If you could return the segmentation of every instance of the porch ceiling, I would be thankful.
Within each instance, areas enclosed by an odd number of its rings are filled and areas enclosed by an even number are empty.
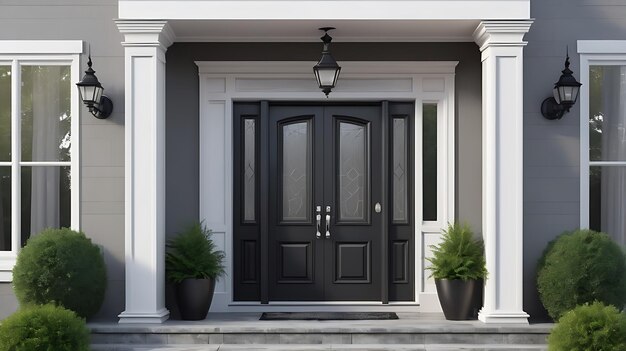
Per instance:
[[[175,20],[168,22],[176,35],[176,41],[218,41],[241,42],[262,41],[269,42],[273,41],[288,42],[319,42],[320,32],[317,28],[330,26],[338,28],[331,33],[335,42],[397,42],[428,41],[432,42],[445,41],[473,41],[472,34],[479,24],[479,20],[439,21],[385,21],[375,20],[371,21],[359,20],[309,20],[305,21],[285,20],[281,21],[259,20],[238,21],[234,20],[216,20],[212,21],[184,20]]]

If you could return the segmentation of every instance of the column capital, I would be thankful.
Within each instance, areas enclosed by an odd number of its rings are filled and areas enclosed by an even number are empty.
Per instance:
[[[163,20],[115,20],[120,33],[124,34],[125,40],[121,45],[125,47],[160,47],[165,51],[175,40],[175,34],[168,22]]]
[[[482,52],[489,47],[497,46],[504,47],[523,47],[528,43],[523,40],[524,35],[528,32],[534,20],[495,20],[481,21],[481,22],[473,33],[474,40],[479,47]]]

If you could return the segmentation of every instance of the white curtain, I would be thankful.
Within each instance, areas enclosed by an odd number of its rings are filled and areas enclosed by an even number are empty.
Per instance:
[[[33,72],[33,97],[32,101],[33,121],[32,161],[58,161],[60,136],[59,135],[59,120],[61,113],[59,87],[61,76],[61,68],[57,66],[47,66]],[[52,227],[59,227],[60,221],[59,197],[60,167],[52,166],[32,167],[31,196],[31,235],[35,235],[45,228]]]
[[[602,85],[603,106],[602,149],[602,161],[626,161],[626,66],[605,66]],[[601,229],[612,237],[621,246],[626,246],[626,166],[603,166],[602,171],[601,194]]]

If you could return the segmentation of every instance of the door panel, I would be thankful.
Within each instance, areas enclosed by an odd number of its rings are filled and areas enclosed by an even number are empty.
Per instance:
[[[325,239],[325,300],[341,300],[380,301],[381,297],[382,229],[381,215],[373,212],[373,203],[383,203],[382,194],[382,167],[372,167],[382,163],[381,126],[382,111],[380,106],[326,106],[324,113],[324,131],[325,135],[324,160],[324,206],[330,206],[331,211],[327,215],[330,237]]]
[[[269,148],[269,226],[269,300],[280,301],[296,300],[301,301],[316,301],[324,299],[323,268],[323,243],[316,238],[317,226],[313,205],[322,202],[323,193],[322,164],[322,144],[319,139],[323,133],[322,126],[323,108],[312,106],[304,107],[272,106],[270,111]]]

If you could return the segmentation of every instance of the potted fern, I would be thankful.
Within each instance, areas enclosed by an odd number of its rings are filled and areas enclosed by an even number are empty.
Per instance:
[[[483,283],[487,275],[484,253],[484,246],[482,240],[475,238],[474,234],[468,225],[455,224],[449,224],[447,229],[443,231],[442,242],[438,245],[430,245],[434,257],[427,259],[431,264],[430,269],[435,280],[438,295],[446,320],[462,320],[475,319],[482,305]]]
[[[194,223],[168,242],[167,246],[168,250],[166,254],[166,273],[168,278],[175,286],[177,303],[183,320],[200,320],[206,318],[213,296],[216,280],[225,274],[223,262],[225,256],[223,251],[217,251],[215,245],[211,239],[212,232],[201,223]]]

